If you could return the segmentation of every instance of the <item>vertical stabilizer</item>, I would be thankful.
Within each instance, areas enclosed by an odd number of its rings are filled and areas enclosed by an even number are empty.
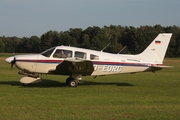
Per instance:
[[[170,40],[172,35],[172,33],[162,33],[160,34],[159,34],[143,52],[138,55],[140,58],[146,61],[151,62],[155,64],[162,64],[162,63],[164,59],[165,54]]]

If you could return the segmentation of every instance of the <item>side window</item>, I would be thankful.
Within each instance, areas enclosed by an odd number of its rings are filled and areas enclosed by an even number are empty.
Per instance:
[[[93,60],[99,60],[99,56],[92,54],[90,54],[90,59]]]
[[[72,51],[69,50],[57,49],[54,54],[53,57],[56,58],[71,58],[72,56]]]
[[[75,51],[75,57],[79,58],[86,59],[86,53],[82,52]]]

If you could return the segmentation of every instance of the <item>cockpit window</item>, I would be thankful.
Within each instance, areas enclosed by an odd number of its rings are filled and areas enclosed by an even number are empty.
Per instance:
[[[72,51],[69,50],[57,49],[54,54],[53,57],[56,58],[71,58],[72,56]]]
[[[56,47],[52,48],[51,48],[41,53],[41,55],[45,56],[46,57],[50,57],[55,48]]]
[[[76,51],[75,54],[76,59],[77,58],[81,58],[86,59],[86,53],[82,52],[80,52]]]

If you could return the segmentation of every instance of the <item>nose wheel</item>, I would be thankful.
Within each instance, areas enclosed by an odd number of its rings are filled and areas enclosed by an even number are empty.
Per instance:
[[[70,87],[77,87],[78,85],[78,80],[77,80],[74,78],[68,77],[66,80],[66,84]]]

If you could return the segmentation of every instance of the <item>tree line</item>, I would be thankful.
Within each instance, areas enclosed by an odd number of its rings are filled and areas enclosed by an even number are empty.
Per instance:
[[[9,37],[1,36],[0,39],[0,52],[3,53],[14,53],[12,52],[21,53],[38,53],[50,48],[54,46],[63,45],[73,46],[90,49],[95,50],[100,50],[110,43],[110,44],[104,51],[112,53],[117,53],[126,46],[126,48],[120,53],[133,54],[137,54],[143,51],[152,41],[159,33],[173,33],[166,55],[166,57],[180,57],[180,27],[178,26],[168,26],[164,27],[160,25],[150,26],[141,26],[136,28],[132,26],[111,25],[109,26],[105,26],[101,28],[97,26],[89,27],[84,30],[80,28],[70,28],[69,30],[65,31],[61,31],[59,32],[50,30],[42,35],[40,36],[42,37],[35,36],[19,38],[14,36],[13,37]]]

